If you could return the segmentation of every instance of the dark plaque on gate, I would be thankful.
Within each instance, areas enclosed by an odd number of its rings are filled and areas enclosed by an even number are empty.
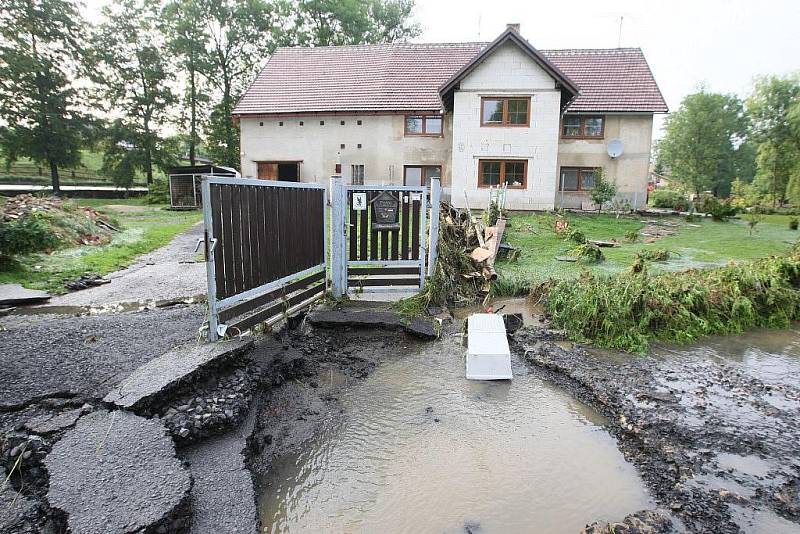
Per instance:
[[[372,200],[373,214],[372,228],[378,230],[395,230],[401,228],[398,219],[400,203],[398,198],[388,191],[384,191]]]

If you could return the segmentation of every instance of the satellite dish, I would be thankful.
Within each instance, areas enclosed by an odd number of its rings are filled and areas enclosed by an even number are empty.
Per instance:
[[[608,144],[607,148],[607,152],[609,156],[613,159],[618,157],[622,155],[624,150],[624,142],[620,139],[612,139]]]

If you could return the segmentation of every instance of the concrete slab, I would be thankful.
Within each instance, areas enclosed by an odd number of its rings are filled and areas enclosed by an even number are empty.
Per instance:
[[[308,321],[313,325],[329,328],[348,326],[359,328],[377,328],[402,329],[413,336],[425,339],[434,339],[438,336],[431,319],[420,317],[415,317],[410,320],[388,309],[374,307],[365,309],[352,309],[348,308],[336,309],[321,309],[313,311],[308,317]]]
[[[192,344],[178,347],[148,362],[137,369],[108,392],[103,401],[128,409],[136,410],[143,409],[170,394],[181,385],[197,376],[211,366],[223,363],[227,359],[239,356],[251,348],[254,341],[237,339],[218,343]]]
[[[75,424],[82,413],[82,409],[78,408],[56,415],[45,415],[37,417],[25,423],[25,427],[30,431],[39,435],[47,435],[58,432],[67,428],[71,427]]]
[[[45,291],[27,289],[18,284],[0,284],[0,305],[13,306],[38,303],[45,301],[52,297]]]
[[[188,498],[192,484],[189,472],[175,455],[174,445],[158,418],[146,419],[124,411],[109,412],[102,410],[85,416],[55,444],[44,462],[50,476],[47,499],[51,506],[68,514],[68,529],[75,534],[127,533],[140,532],[175,531],[187,520]]]

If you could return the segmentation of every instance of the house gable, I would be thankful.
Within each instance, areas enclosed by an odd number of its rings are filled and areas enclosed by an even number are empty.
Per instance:
[[[550,90],[556,88],[556,80],[534,60],[517,46],[511,43],[505,43],[499,47],[473,70],[462,79],[459,85],[459,90],[490,90],[513,91]]]
[[[528,75],[532,74],[529,65],[534,64],[551,77],[556,88],[561,89],[561,108],[565,109],[571,100],[579,94],[579,88],[571,79],[554,65],[543,55],[539,52],[513,28],[509,28],[498,37],[440,87],[439,92],[446,109],[452,109],[454,91],[462,87],[463,82],[497,53],[500,52],[500,61],[507,60],[510,56],[508,46],[515,47],[528,58],[527,67]],[[510,66],[520,65],[516,72],[508,72],[508,79],[514,78],[514,74],[520,75],[520,83],[533,82],[521,68],[524,63],[512,60]],[[541,81],[539,73],[533,76]],[[489,72],[495,70],[490,68]]]

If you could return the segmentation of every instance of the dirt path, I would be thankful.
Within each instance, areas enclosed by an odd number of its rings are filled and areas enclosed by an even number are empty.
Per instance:
[[[195,249],[198,240],[203,234],[203,224],[198,223],[185,232],[179,235],[169,244],[139,258],[135,264],[107,276],[112,283],[54,297],[49,301],[48,306],[103,306],[145,300],[170,300],[194,297],[206,294],[206,267],[204,262],[195,260],[196,256]]]

